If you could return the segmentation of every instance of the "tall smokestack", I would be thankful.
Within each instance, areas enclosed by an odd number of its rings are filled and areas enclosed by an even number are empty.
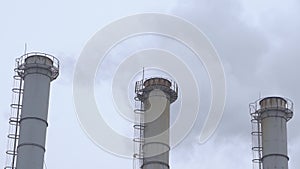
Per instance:
[[[260,130],[259,133],[259,137],[261,149],[261,153],[259,161],[262,163],[262,169],[288,169],[288,163],[289,159],[287,151],[287,122],[292,118],[293,114],[293,106],[292,102],[286,99],[279,97],[267,97],[257,102],[257,107],[256,111],[252,113],[252,118],[253,116],[257,119]]]
[[[143,119],[140,127],[142,131],[140,136],[142,141],[141,150],[142,158],[140,168],[145,169],[169,169],[169,149],[170,151],[169,142],[170,113],[170,104],[176,100],[178,96],[178,89],[176,83],[172,83],[168,80],[163,78],[152,78],[142,82],[142,88],[138,89],[137,96],[138,100],[142,102],[144,112],[143,113]]]
[[[24,81],[24,92],[22,102],[22,108],[20,122],[20,136],[17,148],[17,161],[16,168],[21,169],[42,169],[43,167],[45,149],[46,131],[48,125],[47,121],[48,111],[49,96],[50,84],[51,81],[57,78],[59,69],[58,60],[52,56],[46,54],[40,53],[30,53],[21,57],[18,61],[18,68],[19,74]]]

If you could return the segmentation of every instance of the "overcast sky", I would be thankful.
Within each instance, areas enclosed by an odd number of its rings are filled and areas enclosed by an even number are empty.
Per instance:
[[[192,70],[200,68],[200,72],[195,74],[200,85],[201,112],[192,131],[182,143],[172,150],[170,164],[172,169],[188,168],[193,169],[226,169],[230,168],[243,169],[252,169],[251,134],[251,128],[248,104],[262,96],[278,95],[287,97],[295,102],[295,113],[293,119],[288,122],[288,143],[290,160],[289,164],[290,168],[299,168],[300,140],[299,128],[300,117],[297,112],[297,108],[300,101],[299,89],[300,81],[298,73],[300,61],[299,55],[300,51],[300,2],[296,0],[281,1],[277,0],[241,0],[237,1],[231,0],[216,1],[202,0],[165,0],[160,2],[147,0],[75,1],[36,1],[32,0],[24,1],[0,1],[0,48],[2,59],[1,65],[0,130],[0,167],[4,166],[11,98],[12,79],[15,59],[24,53],[24,44],[27,43],[27,52],[39,51],[51,54],[57,57],[61,63],[61,73],[58,79],[52,83],[51,88],[46,154],[45,160],[48,169],[98,168],[102,167],[114,169],[121,168],[128,169],[132,168],[132,160],[118,157],[104,151],[90,141],[81,128],[77,119],[73,102],[72,83],[74,68],[81,51],[88,40],[100,29],[113,21],[122,17],[139,13],[154,12],[170,14],[184,18],[198,27],[210,40],[215,47],[224,66],[227,86],[227,97],[224,114],[220,124],[213,136],[204,144],[199,144],[198,139],[210,102],[210,92],[209,80],[202,63],[188,62]],[[152,47],[156,47],[169,50],[188,60],[192,54],[170,39],[156,36],[149,36],[133,38],[115,47],[106,57],[103,67],[103,74],[97,74],[96,89],[97,102],[104,102],[110,104],[108,99],[102,98],[110,93],[102,94],[112,78],[111,74],[124,55],[135,50]],[[117,114],[108,112],[103,116],[115,130],[130,137],[132,131],[131,124],[123,121],[120,126],[121,117]],[[174,103],[172,111],[179,106]]]

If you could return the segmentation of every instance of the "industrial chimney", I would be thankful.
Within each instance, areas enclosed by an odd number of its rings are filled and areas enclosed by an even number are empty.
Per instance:
[[[19,103],[17,103],[18,111],[16,117],[12,118],[16,124],[14,140],[14,148],[10,151],[13,156],[11,166],[5,168],[30,169],[42,169],[44,164],[45,143],[46,137],[46,130],[48,125],[47,121],[49,98],[50,82],[58,77],[59,69],[59,63],[57,59],[50,55],[42,53],[28,53],[17,59],[17,66],[15,70],[22,84],[19,89],[20,95]]]
[[[288,161],[289,159],[287,151],[287,122],[292,118],[293,114],[293,103],[289,100],[284,98],[278,97],[267,97],[256,102],[250,105],[250,111],[252,118],[253,129],[252,133],[254,141],[253,148],[252,148],[257,156],[253,159],[253,162],[257,163],[259,169],[288,169]]]
[[[138,123],[135,124],[134,127],[138,132],[137,137],[135,140],[138,144],[138,150],[134,157],[140,159],[139,165],[135,168],[148,169],[169,169],[169,138],[170,116],[170,104],[176,100],[178,96],[178,89],[177,84],[169,80],[162,78],[158,78],[156,77],[136,82],[135,93],[136,91],[136,97],[135,99],[141,103],[139,108],[136,109],[135,113],[139,115]]]

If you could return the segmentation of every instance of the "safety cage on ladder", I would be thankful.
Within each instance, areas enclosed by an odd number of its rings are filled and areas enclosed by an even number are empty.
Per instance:
[[[21,71],[18,66],[19,65],[19,61],[17,58],[16,63],[16,67],[14,70],[15,74],[13,77],[14,79],[12,93],[12,102],[10,106],[11,106],[11,114],[9,120],[9,124],[8,139],[6,155],[6,164],[4,168],[5,169],[16,169],[17,152],[17,148],[19,137],[19,130],[20,122],[22,107],[22,102],[23,94],[24,88],[23,90],[24,83],[22,78],[20,75],[20,71]]]
[[[144,122],[144,114],[145,112],[143,102],[143,91],[144,87],[143,84],[144,80],[140,80],[142,81],[137,81],[135,84],[135,93],[136,95],[134,99],[135,99],[135,107],[134,111],[135,117],[135,121],[133,126],[134,128],[134,140],[133,138],[134,144],[134,148],[133,163],[134,169],[140,169],[143,163],[143,155],[144,135],[144,127],[145,129]]]
[[[252,151],[253,157],[252,161],[253,165],[253,169],[262,169],[262,160],[261,162],[262,156],[262,148],[263,150],[262,143],[262,137],[261,122],[260,115],[258,111],[257,102],[253,103],[252,102],[249,106],[249,109],[251,117],[251,121],[252,129],[251,133],[252,137]]]

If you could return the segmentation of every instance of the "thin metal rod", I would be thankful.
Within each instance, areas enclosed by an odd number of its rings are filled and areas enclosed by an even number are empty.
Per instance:
[[[27,43],[25,43],[24,50],[24,56],[27,52]]]
[[[144,73],[144,68],[143,66],[142,77],[142,86],[144,82],[144,75],[145,71]]]

